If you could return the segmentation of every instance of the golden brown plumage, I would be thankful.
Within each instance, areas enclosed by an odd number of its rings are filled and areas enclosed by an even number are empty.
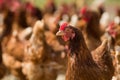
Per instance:
[[[3,64],[9,69],[12,74],[20,78],[21,78],[21,80],[25,78],[21,71],[21,64],[24,58],[24,54],[23,56],[24,52],[24,44],[26,44],[21,41],[17,40],[17,38],[13,36],[9,37],[11,38],[6,38],[9,40],[4,42],[3,40],[3,47],[2,45],[3,49],[3,55],[2,56],[3,60]]]
[[[47,44],[45,39],[44,28],[44,22],[42,21],[37,21],[34,26],[32,35],[29,41],[30,42],[28,46],[26,47],[26,51],[25,53],[26,59],[23,63],[22,66],[22,70],[25,75],[26,76],[28,80],[41,80],[39,79],[46,80],[56,80],[57,75],[56,71],[57,73],[57,69],[54,68],[53,65],[51,65],[49,64],[53,62],[49,60],[52,58],[50,58],[51,56],[51,51],[49,50],[50,48]],[[51,74],[52,73],[54,74]]]
[[[97,64],[101,69],[103,73],[103,75],[105,79],[106,80],[111,80],[111,79],[114,74],[115,69],[114,68],[113,64],[112,60],[113,62],[111,55],[110,48],[110,44],[108,48],[108,40],[104,40],[100,46],[96,49],[93,51],[92,50],[92,55]]]

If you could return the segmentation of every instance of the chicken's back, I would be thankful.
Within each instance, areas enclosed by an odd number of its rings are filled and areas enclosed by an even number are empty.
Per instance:
[[[113,75],[114,75],[115,68],[114,70],[114,68],[112,59],[110,51],[108,45],[108,40],[104,40],[100,46],[95,50],[92,52],[92,55],[97,64],[101,69],[103,73],[103,75],[105,79],[106,80],[111,80]]]

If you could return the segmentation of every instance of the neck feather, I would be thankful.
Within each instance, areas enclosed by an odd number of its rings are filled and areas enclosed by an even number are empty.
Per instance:
[[[74,38],[70,40],[68,46],[69,44],[69,48],[70,52],[69,54],[70,56],[68,57],[73,57],[75,54],[76,58],[77,59],[78,59],[80,63],[89,63],[89,61],[93,61],[92,55],[91,54],[87,47],[87,46],[84,39],[81,31],[77,29],[75,29],[75,34],[76,34]]]

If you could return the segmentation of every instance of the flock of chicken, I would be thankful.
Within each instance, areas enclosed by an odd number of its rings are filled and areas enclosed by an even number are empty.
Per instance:
[[[79,12],[74,5],[70,6],[64,5],[57,9],[53,8],[54,7],[51,2],[51,6],[49,11],[45,10],[42,14],[39,9],[34,7],[29,3],[27,3],[27,10],[21,9],[20,8],[15,11],[12,11],[5,7],[1,9],[0,15],[0,19],[4,18],[3,19],[3,23],[1,20],[0,25],[0,77],[2,78],[7,75],[11,74],[15,76],[20,80],[56,80],[58,74],[65,74],[66,72],[67,66],[67,62],[69,62],[69,59],[67,59],[66,48],[65,44],[60,38],[55,35],[59,28],[59,24],[63,22],[67,22],[72,25],[81,30],[86,43],[88,48],[91,52],[93,57],[96,62],[98,61],[98,64],[100,64],[101,68],[104,72],[105,77],[107,76],[106,80],[120,80],[120,9],[117,14],[114,21],[106,23],[109,18],[106,19],[106,16],[108,16],[108,13],[101,7],[96,8],[98,9],[93,9],[86,7],[81,8]],[[106,51],[108,51],[108,52],[112,59],[112,64],[108,62],[110,57],[105,58],[107,56],[103,54],[107,52]],[[105,42],[101,43],[106,39],[108,40],[108,44]],[[87,49],[83,48],[82,48],[84,52]],[[106,50],[106,44],[107,46],[107,50]],[[99,54],[94,54],[97,52]],[[27,26],[25,25],[28,24]],[[27,27],[30,26],[32,27]],[[77,64],[80,65],[82,64]]]

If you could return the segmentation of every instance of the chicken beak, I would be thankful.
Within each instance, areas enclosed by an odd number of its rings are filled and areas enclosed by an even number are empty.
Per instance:
[[[60,36],[64,35],[64,32],[62,31],[58,31],[56,34],[56,36]]]

